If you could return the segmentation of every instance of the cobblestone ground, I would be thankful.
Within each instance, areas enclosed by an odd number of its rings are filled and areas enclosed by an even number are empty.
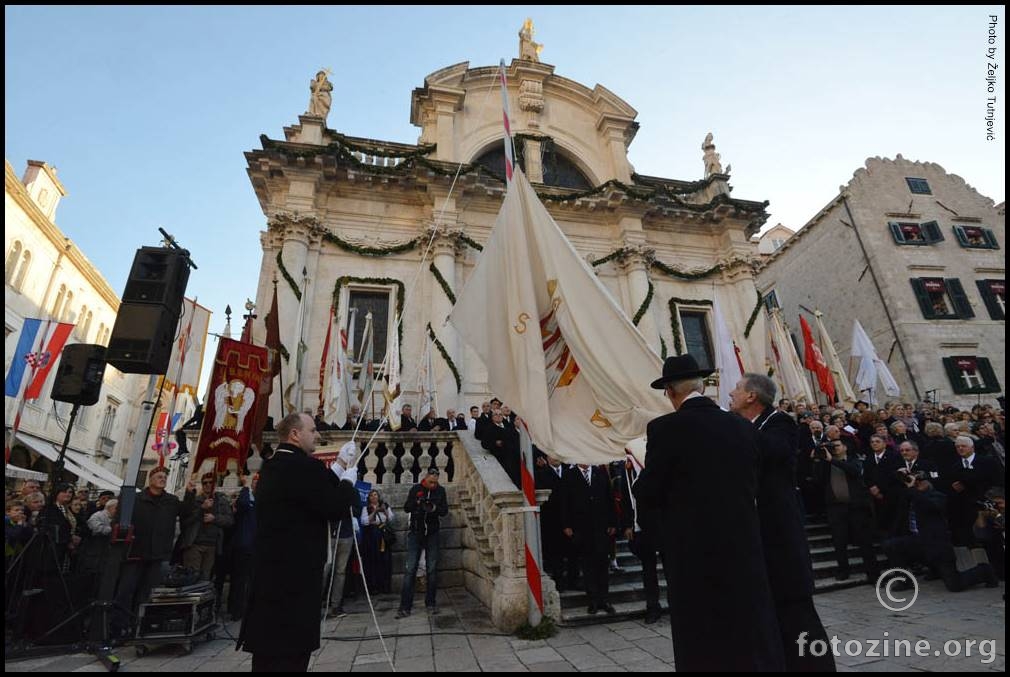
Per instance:
[[[554,638],[528,642],[499,634],[489,622],[486,610],[466,592],[458,589],[441,595],[440,613],[433,617],[418,609],[408,619],[394,620],[396,600],[392,595],[376,600],[376,610],[386,636],[386,656],[363,600],[347,606],[348,616],[325,623],[323,647],[312,656],[311,671],[390,672],[389,658],[398,671],[501,671],[560,672],[669,671],[674,665],[669,622],[665,619],[651,626],[637,620],[563,629]],[[1005,604],[1001,589],[977,589],[957,594],[948,593],[938,581],[924,583],[914,606],[897,614],[881,607],[870,585],[817,596],[815,601],[830,636],[837,636],[842,654],[835,659],[840,671],[1005,671]],[[234,651],[234,642],[226,636],[237,634],[237,623],[218,630],[218,639],[196,644],[190,654],[175,646],[156,647],[140,658],[131,647],[121,648],[122,672],[248,672],[251,666],[249,654]],[[81,654],[5,663],[6,672],[50,671],[71,672],[104,671],[103,666],[90,655]],[[871,649],[868,640],[910,640],[913,656],[894,657],[893,643],[886,653],[882,644],[876,649],[880,656],[846,655],[845,648],[856,649],[853,639],[861,642],[864,653]],[[915,655],[916,641],[930,642],[927,656]],[[959,655],[944,655],[944,645],[953,654],[953,639],[960,642]],[[975,640],[970,656],[965,656],[965,640]],[[977,642],[994,639],[992,652]]]

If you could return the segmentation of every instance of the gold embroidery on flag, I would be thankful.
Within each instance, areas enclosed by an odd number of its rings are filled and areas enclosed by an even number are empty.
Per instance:
[[[598,408],[594,413],[590,420],[593,425],[600,428],[605,428],[612,427],[612,423],[604,416],[602,414]]]

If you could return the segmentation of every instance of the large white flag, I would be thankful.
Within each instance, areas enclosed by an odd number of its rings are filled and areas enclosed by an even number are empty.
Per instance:
[[[352,394],[351,372],[353,367],[348,348],[348,333],[346,329],[341,328],[333,342],[329,352],[324,400],[325,404],[325,422],[341,426],[345,423]]]
[[[200,305],[194,300],[184,299],[182,315],[179,320],[178,328],[179,336],[173,346],[169,364],[164,375],[164,391],[169,392],[187,393],[191,398],[195,398],[199,389],[199,384],[212,311]]]
[[[526,420],[536,446],[568,462],[600,463],[623,459],[625,443],[644,435],[648,421],[671,410],[660,391],[651,389],[648,384],[661,375],[662,363],[551,217],[520,170],[516,169],[489,239],[448,320],[487,365],[489,388]]]
[[[435,380],[433,370],[432,350],[433,342],[430,336],[426,338],[425,347],[417,377],[417,389],[419,394],[418,421],[424,418],[430,410],[434,410],[437,417],[437,399],[435,387]]]
[[[401,428],[401,397],[400,374],[399,343],[399,317],[395,316],[394,328],[392,334],[392,343],[387,349],[384,371],[387,382],[384,394],[384,410],[391,430],[396,431]]]
[[[716,364],[719,376],[718,405],[728,411],[730,407],[730,393],[742,378],[743,374],[739,363],[733,338],[729,332],[717,296],[713,301],[713,316],[715,328],[716,350]]]
[[[856,376],[854,380],[855,386],[861,392],[869,389],[871,405],[876,399],[875,388],[878,377],[887,395],[892,397],[900,395],[900,389],[886,364],[878,356],[872,342],[857,319],[853,324],[852,344],[850,353],[852,357],[858,360],[859,364]]]
[[[841,362],[833,342],[827,332],[822,320],[823,313],[815,309],[815,319],[827,362],[833,378],[836,390],[836,399],[851,408],[857,400]]]
[[[781,317],[781,312],[778,308],[771,312],[769,325],[777,362],[776,372],[782,389],[781,396],[787,398],[811,404],[816,402],[806,378],[802,362],[799,358],[792,340]]]
[[[357,361],[361,364],[357,386],[357,398],[362,405],[363,412],[367,411],[371,404],[374,379],[374,363],[373,318],[371,312],[367,312],[366,316],[362,339],[361,353]]]

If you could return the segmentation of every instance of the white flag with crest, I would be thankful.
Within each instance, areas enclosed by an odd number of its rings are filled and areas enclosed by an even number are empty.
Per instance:
[[[648,421],[671,410],[661,391],[650,389],[650,383],[661,375],[663,364],[548,213],[520,169],[516,168],[490,237],[475,268],[460,293],[449,320],[487,366],[489,388],[525,418],[536,446],[567,462],[600,463],[623,459],[627,442],[644,435]]]

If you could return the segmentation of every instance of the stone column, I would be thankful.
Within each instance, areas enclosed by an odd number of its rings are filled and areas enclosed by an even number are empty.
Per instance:
[[[442,344],[462,378],[460,350],[459,346],[460,340],[454,328],[444,321],[452,310],[453,304],[438,281],[432,279],[432,310],[430,318],[431,325],[435,335]],[[456,269],[457,239],[448,231],[442,230],[433,241],[432,252],[434,265],[455,295],[456,289]],[[451,407],[460,410],[460,395],[452,371],[436,348],[433,357],[434,370],[437,376],[436,385],[438,396],[438,416],[444,415],[445,410]]]
[[[625,253],[619,262],[627,278],[632,305],[628,310],[629,319],[633,320],[634,316],[648,296],[650,279],[649,271],[655,258],[655,250],[643,245],[631,245],[625,244]],[[654,294],[649,306],[637,325],[639,331],[649,345],[660,355],[661,351],[659,340],[660,335],[655,320],[655,309],[657,302]]]
[[[628,125],[626,120],[612,118],[608,116],[603,116],[597,126],[598,129],[609,152],[613,178],[626,184],[631,184],[631,166],[627,158],[628,134]]]

